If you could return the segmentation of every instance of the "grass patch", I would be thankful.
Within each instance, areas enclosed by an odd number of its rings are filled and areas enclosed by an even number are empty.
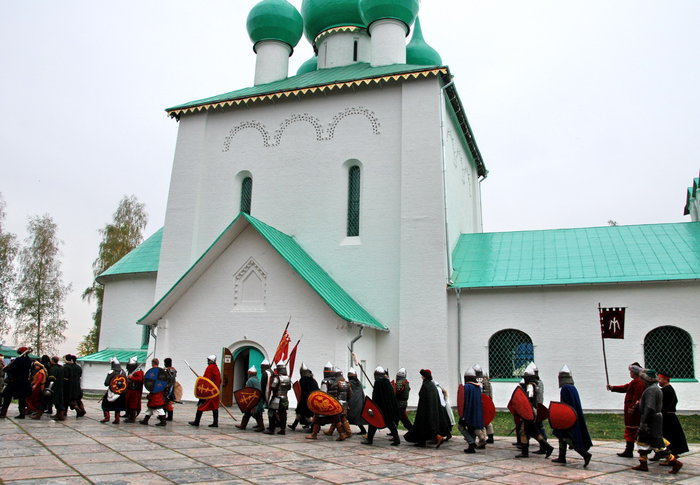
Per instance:
[[[622,414],[595,414],[591,413],[585,415],[588,429],[592,439],[598,439],[623,440],[624,426],[624,418]],[[700,415],[677,415],[680,421],[689,443],[700,443]],[[494,433],[498,436],[506,436],[514,429],[514,423],[512,415],[507,412],[498,412],[493,423],[494,427]],[[415,411],[409,411],[409,417],[413,423],[415,417]],[[547,422],[545,422],[545,428],[551,437],[551,430]],[[452,432],[458,433],[456,426]],[[404,429],[401,425],[399,429]]]

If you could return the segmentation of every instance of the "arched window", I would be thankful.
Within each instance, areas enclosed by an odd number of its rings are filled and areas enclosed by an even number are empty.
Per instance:
[[[252,177],[245,177],[242,181],[241,188],[240,211],[249,214],[251,213],[252,195]]]
[[[524,370],[529,363],[534,361],[534,347],[531,338],[525,333],[521,331],[513,329],[506,329],[493,334],[489,341],[488,351],[489,353],[489,375],[491,379],[513,379],[522,377]]]
[[[689,333],[680,328],[672,326],[662,326],[654,329],[645,336],[644,343],[644,353],[645,367],[670,373],[672,378],[679,379],[695,379],[692,338]]]
[[[347,217],[347,237],[359,236],[360,220],[360,166],[353,166],[349,168],[348,175],[348,194]]]

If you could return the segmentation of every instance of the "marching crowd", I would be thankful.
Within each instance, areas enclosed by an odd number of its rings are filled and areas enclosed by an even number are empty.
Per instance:
[[[429,369],[420,369],[421,386],[414,421],[410,421],[407,410],[411,388],[404,368],[398,370],[394,381],[381,366],[374,370],[371,397],[366,396],[356,370],[351,367],[346,379],[342,371],[329,362],[324,367],[320,386],[309,368],[302,362],[299,381],[292,383],[285,364],[272,365],[266,360],[261,363],[260,376],[254,365],[249,369],[245,387],[235,393],[243,417],[237,428],[244,431],[252,418],[255,422],[254,431],[270,434],[284,434],[299,427],[309,433],[305,439],[316,440],[323,426],[330,425],[323,433],[330,437],[337,429],[339,442],[352,436],[351,425],[358,426],[365,445],[373,445],[377,430],[387,428],[392,447],[401,444],[397,426],[400,422],[407,431],[403,440],[422,447],[433,445],[437,448],[451,439],[455,424],[467,443],[464,453],[473,453],[494,442],[492,421],[495,415],[489,378],[478,364],[466,370],[457,398],[458,416],[456,422],[447,391],[434,380]],[[686,439],[676,413],[677,398],[668,373],[645,369],[635,362],[629,366],[631,381],[623,386],[607,386],[608,391],[624,393],[625,449],[618,456],[632,458],[636,443],[639,461],[633,470],[648,471],[648,461],[659,461],[675,475],[683,465],[676,457],[688,451]],[[508,407],[514,418],[519,453],[515,458],[528,458],[532,438],[539,446],[533,453],[550,457],[555,448],[549,444],[543,421],[548,419],[558,442],[558,455],[552,462],[565,464],[569,448],[582,456],[585,468],[590,462],[592,445],[579,395],[570,369],[565,365],[559,372],[560,402],[551,404],[548,410],[543,403],[544,387],[535,364],[531,363],[524,371],[523,379],[513,392]],[[72,354],[65,355],[61,364],[58,357],[31,360],[30,348],[18,348],[19,356],[5,366],[0,354],[0,388],[2,395],[0,418],[6,418],[12,398],[18,399],[19,419],[41,419],[44,413],[59,421],[65,420],[68,409],[75,410],[77,419],[85,415],[81,383],[82,370]],[[119,361],[113,357],[105,383],[107,390],[101,400],[104,424],[111,420],[110,413],[114,413],[114,424],[119,424],[122,412],[127,423],[134,423],[141,412],[143,388],[148,391],[144,416],[138,423],[148,425],[150,417],[155,415],[161,427],[173,420],[173,404],[181,399],[182,390],[170,358],[166,358],[162,369],[158,359],[152,359],[150,369],[144,372],[133,356],[123,370]],[[209,427],[218,427],[221,375],[214,355],[209,355],[204,375],[197,379],[195,394],[199,399],[195,418],[189,425],[199,426],[204,412],[211,411],[213,420]],[[287,425],[288,392],[295,391],[298,404],[293,422]],[[263,423],[266,409],[268,424]]]

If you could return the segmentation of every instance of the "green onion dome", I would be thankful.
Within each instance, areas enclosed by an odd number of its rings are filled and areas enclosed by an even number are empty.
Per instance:
[[[312,44],[317,36],[321,33],[335,27],[350,26],[365,27],[360,13],[359,0],[303,0],[301,10],[304,23],[305,33],[306,37]]]
[[[267,40],[274,40],[286,43],[293,48],[296,46],[301,38],[303,30],[303,20],[297,9],[286,0],[262,0],[251,9],[247,19],[247,30],[250,38],[254,44]]]
[[[435,66],[442,65],[442,59],[438,52],[424,41],[419,19],[415,20],[413,36],[406,49],[406,63],[412,65]]]
[[[302,64],[297,71],[297,75],[305,74],[306,73],[315,71],[318,69],[317,62],[317,57],[313,56]]]
[[[419,7],[419,0],[360,0],[360,6],[363,20],[367,26],[376,21],[384,19],[393,19],[401,21],[409,28],[413,23],[418,15]]]

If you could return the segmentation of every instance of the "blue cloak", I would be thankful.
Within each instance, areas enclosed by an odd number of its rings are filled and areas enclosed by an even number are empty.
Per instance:
[[[579,395],[577,390],[573,385],[565,384],[560,391],[560,401],[572,407],[575,411],[577,416],[577,420],[575,425],[567,430],[554,430],[554,435],[563,440],[568,438],[572,440],[575,450],[587,451],[591,448],[592,442],[587,427]]]
[[[464,396],[464,407],[461,419],[469,426],[478,429],[483,428],[483,413],[481,395],[482,394],[481,389],[478,385],[470,383],[466,383],[463,390]]]

